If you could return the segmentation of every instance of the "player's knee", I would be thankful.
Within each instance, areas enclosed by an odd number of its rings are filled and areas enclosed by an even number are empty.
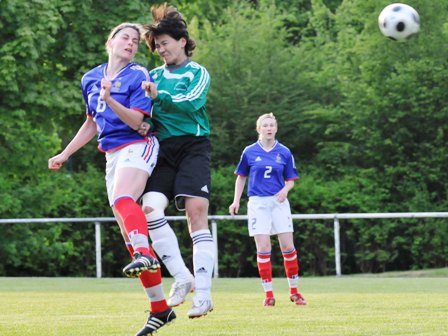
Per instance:
[[[258,235],[254,236],[255,244],[256,242],[257,253],[271,253],[272,247],[269,235]]]
[[[201,219],[201,212],[196,209],[190,209],[186,214],[189,222],[192,223],[197,223],[199,219],[200,217]]]
[[[294,244],[285,244],[281,246],[281,250],[284,251],[295,251],[295,249]]]
[[[154,209],[152,207],[143,205],[142,208],[145,215],[147,215],[154,211]]]
[[[259,246],[257,246],[257,253],[263,253],[263,254],[267,253],[271,253],[271,246],[268,244],[263,245],[263,244]]]
[[[186,203],[186,214],[190,223],[198,223],[202,222],[207,221],[208,209],[208,202],[205,202],[200,199],[191,199],[193,200],[188,200]]]
[[[155,192],[149,192],[144,194],[142,198],[142,208],[148,221],[153,219],[161,218],[159,217],[164,217],[164,211],[167,206],[169,202],[165,195],[161,193]]]

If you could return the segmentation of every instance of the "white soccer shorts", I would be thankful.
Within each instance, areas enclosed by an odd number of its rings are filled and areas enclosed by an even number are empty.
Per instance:
[[[106,184],[109,202],[112,207],[113,203],[113,194],[115,177],[116,173],[120,168],[129,167],[133,167],[141,169],[148,172],[148,176],[150,176],[155,167],[159,150],[159,143],[156,137],[152,136],[148,138],[148,142],[141,142],[132,144],[115,151],[106,153]]]
[[[259,234],[270,235],[275,235],[287,232],[293,232],[293,225],[289,201],[287,199],[283,202],[279,202],[276,196],[253,196],[249,198],[248,205],[248,227],[249,235],[252,237]]]

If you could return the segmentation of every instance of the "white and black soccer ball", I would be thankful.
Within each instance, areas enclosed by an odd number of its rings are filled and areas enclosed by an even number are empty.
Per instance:
[[[379,27],[383,35],[397,41],[403,41],[416,34],[420,31],[420,20],[418,12],[412,7],[408,5],[400,3],[394,3],[385,7],[381,12],[378,18]]]

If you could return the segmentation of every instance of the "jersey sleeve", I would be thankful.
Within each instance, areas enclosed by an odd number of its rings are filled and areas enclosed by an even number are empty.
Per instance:
[[[90,110],[88,102],[88,98],[86,84],[85,76],[83,76],[81,80],[81,87],[82,93],[84,100],[85,104],[86,112],[85,112],[87,116],[92,116],[93,114],[94,113]]]
[[[247,155],[246,154],[246,150],[244,150],[241,156],[239,164],[238,163],[237,167],[234,172],[235,175],[246,176],[250,175],[249,174],[250,168]]]
[[[285,170],[284,171],[284,178],[286,181],[291,180],[295,180],[299,178],[299,177],[295,164],[294,158],[290,150],[288,150],[287,154]]]
[[[140,66],[135,80],[133,84],[130,88],[131,89],[130,93],[130,104],[129,106],[131,109],[139,111],[149,117],[151,117],[152,100],[147,94],[145,90],[142,89],[141,84],[144,81],[149,81],[153,82],[153,80],[146,69]]]
[[[186,113],[194,113],[203,107],[206,103],[206,98],[211,82],[209,74],[205,68],[201,66],[196,72],[186,91],[173,96],[168,91],[162,90],[158,91],[158,95],[154,100],[154,104],[158,104],[162,109],[168,110],[173,108]]]
[[[150,126],[149,131],[152,132],[154,131],[155,126],[154,122],[153,122],[151,117],[147,116],[145,116],[143,120],[145,122],[149,124]]]

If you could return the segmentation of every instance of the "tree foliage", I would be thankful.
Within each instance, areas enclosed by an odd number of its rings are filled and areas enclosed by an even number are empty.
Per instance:
[[[278,139],[294,152],[301,179],[288,196],[294,213],[443,211],[447,208],[448,112],[446,105],[448,98],[447,69],[448,5],[440,1],[414,0],[408,3],[419,11],[422,23],[422,33],[405,43],[397,43],[382,36],[377,26],[377,15],[388,2],[371,0],[203,1],[172,1],[180,8],[189,23],[190,32],[198,45],[193,58],[208,68],[212,78],[208,107],[212,128],[212,185],[211,214],[226,214],[233,197],[234,178],[233,171],[243,148],[256,140],[255,121],[262,113],[273,112],[279,121]],[[69,142],[85,118],[79,82],[83,73],[106,60],[104,44],[110,28],[124,21],[146,23],[150,21],[149,6],[165,1],[24,1],[1,0],[0,5],[0,125],[2,129],[0,136],[0,218],[111,216],[104,185],[104,159],[93,142],[76,154],[60,173],[47,171],[47,160]],[[342,222],[341,243],[345,273],[364,272],[447,266],[448,228],[444,220],[355,220]],[[9,225],[2,227],[4,238],[0,244],[0,275],[94,275],[93,225],[55,223],[44,225]],[[334,272],[333,231],[331,222],[297,221],[295,235],[303,274],[330,274]],[[219,222],[220,272],[221,276],[253,276],[257,274],[254,245],[243,222]],[[103,225],[103,269],[108,276],[117,276],[127,257],[116,225]],[[188,263],[191,267],[191,242],[184,223],[173,223]],[[136,60],[150,69],[162,63],[142,45]],[[284,275],[278,245],[274,245],[275,275]],[[171,207],[167,214],[179,214]]]

